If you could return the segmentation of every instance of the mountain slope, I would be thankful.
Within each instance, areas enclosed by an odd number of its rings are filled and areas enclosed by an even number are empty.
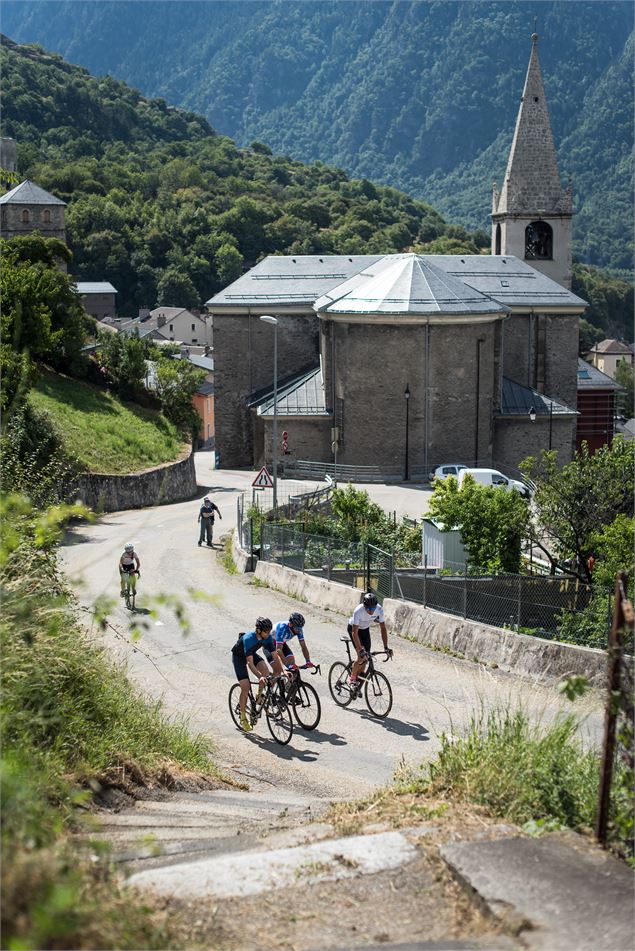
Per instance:
[[[4,1],[4,28],[20,40],[43,42],[97,72],[109,72],[139,86],[143,91],[205,114],[216,128],[246,144],[256,136],[279,152],[307,161],[333,161],[351,173],[397,186],[434,203],[450,219],[475,227],[487,226],[492,182],[502,178],[529,54],[529,37],[537,5],[523,2],[276,2],[99,2],[56,0],[46,3]],[[540,54],[563,178],[572,175],[577,216],[574,222],[574,250],[586,260],[628,270],[632,265],[632,192],[633,91],[631,78],[633,11],[630,3],[549,2],[539,4]]]

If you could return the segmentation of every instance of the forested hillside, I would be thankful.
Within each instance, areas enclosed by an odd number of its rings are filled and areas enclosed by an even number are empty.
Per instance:
[[[40,42],[98,73],[109,73],[136,85],[145,93],[203,113],[217,129],[245,145],[257,137],[276,152],[309,162],[319,159],[343,167],[349,174],[391,184],[435,205],[448,220],[485,229],[491,204],[491,182],[502,179],[527,65],[535,15],[540,36],[540,55],[563,180],[572,175],[575,201],[574,252],[585,261],[625,270],[632,269],[633,165],[632,3],[626,2],[450,2],[365,2],[304,2],[297,0],[258,2],[89,2],[85,0],[52,0],[48,3],[4,1],[4,31],[23,42]]]
[[[445,235],[476,251],[464,229],[447,226],[436,210],[391,188],[349,180],[345,173],[317,162],[310,166],[272,155],[264,145],[241,150],[230,139],[216,134],[203,118],[168,107],[162,100],[149,101],[118,80],[92,78],[86,71],[36,49],[19,47],[4,39],[2,53],[4,134],[17,138],[19,172],[70,203],[66,214],[68,242],[74,256],[73,273],[80,278],[111,280],[119,291],[119,312],[133,314],[139,305],[170,304],[197,306],[266,253],[389,253]],[[486,234],[468,236],[484,247],[489,243]]]

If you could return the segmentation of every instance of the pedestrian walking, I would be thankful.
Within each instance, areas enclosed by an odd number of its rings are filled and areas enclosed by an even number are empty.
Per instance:
[[[205,540],[209,548],[213,546],[213,529],[216,513],[222,521],[222,516],[217,506],[211,501],[209,497],[205,497],[202,505],[199,511],[198,522],[200,526],[198,545],[201,546]]]

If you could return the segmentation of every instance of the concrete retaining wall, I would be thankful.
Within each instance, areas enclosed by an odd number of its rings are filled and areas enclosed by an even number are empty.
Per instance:
[[[191,499],[196,495],[197,487],[193,453],[189,450],[187,456],[176,462],[160,466],[140,473],[125,475],[84,474],[79,477],[78,482],[77,498],[86,505],[98,512],[107,512],[148,507]]]
[[[240,547],[238,540],[238,534],[236,530],[232,530],[232,542],[231,551],[238,573],[244,573],[253,571],[252,559],[250,554]]]
[[[295,570],[269,562],[258,561],[254,576],[274,589],[282,591],[295,598],[344,614],[350,615],[360,602],[362,592],[358,589],[304,574]]]
[[[387,598],[383,605],[390,632],[414,639],[424,645],[452,651],[467,659],[497,667],[513,674],[547,682],[559,681],[572,674],[586,675],[593,686],[600,687],[606,684],[606,654],[602,651],[529,636],[434,611],[417,604]]]
[[[547,683],[558,682],[573,674],[585,675],[594,687],[606,686],[606,652],[529,636],[434,611],[417,604],[386,598],[383,605],[389,632],[415,640],[425,646],[450,651],[467,660],[485,664],[519,676]],[[359,603],[362,592],[358,589],[303,574],[295,570],[272,563],[259,561],[254,575],[272,588],[315,605],[349,615]]]

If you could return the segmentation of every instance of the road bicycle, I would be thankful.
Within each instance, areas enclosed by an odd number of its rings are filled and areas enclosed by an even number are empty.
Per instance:
[[[287,677],[279,674],[267,677],[265,686],[254,696],[253,687],[259,686],[259,682],[250,680],[249,694],[247,700],[246,715],[252,727],[257,723],[264,712],[269,730],[274,740],[281,745],[288,744],[293,734],[293,721],[287,700],[284,693],[281,681]],[[234,683],[230,689],[228,698],[231,717],[238,728],[242,730],[242,726],[240,718],[240,684]]]
[[[136,589],[132,584],[132,575],[137,575],[137,578],[140,578],[140,574],[137,570],[136,572],[125,572],[124,585],[124,592],[125,606],[128,610],[133,611],[135,610],[136,596]]]
[[[348,657],[348,663],[334,662],[329,671],[329,690],[336,704],[342,707],[346,707],[361,696],[363,690],[365,701],[369,710],[373,715],[383,719],[387,717],[392,707],[393,698],[391,686],[386,676],[382,672],[375,670],[374,656],[385,655],[384,663],[391,659],[393,652],[388,650],[369,652],[365,669],[359,676],[357,685],[351,685],[349,681],[354,660],[351,656],[351,640],[348,636],[339,639],[345,643]]]
[[[290,668],[293,678],[290,684],[282,686],[285,697],[300,727],[308,731],[316,729],[320,721],[321,715],[321,704],[316,690],[309,684],[301,679],[300,670],[311,669],[312,675],[321,674],[321,665],[305,665]]]

